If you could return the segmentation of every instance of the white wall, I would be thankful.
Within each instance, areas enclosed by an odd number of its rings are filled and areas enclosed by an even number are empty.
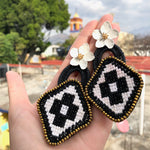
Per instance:
[[[58,55],[56,49],[60,47],[59,45],[49,45],[51,46],[47,47],[45,51],[41,54],[43,56],[41,57],[46,57],[54,55]]]

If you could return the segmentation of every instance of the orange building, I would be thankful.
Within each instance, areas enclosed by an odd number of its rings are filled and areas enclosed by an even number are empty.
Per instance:
[[[72,33],[76,32],[80,32],[80,31],[83,27],[83,23],[82,25],[83,20],[81,19],[77,13],[74,14],[76,15],[72,16],[74,17],[70,19],[70,32]]]

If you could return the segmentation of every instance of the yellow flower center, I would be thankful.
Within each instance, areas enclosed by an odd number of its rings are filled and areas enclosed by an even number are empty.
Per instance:
[[[109,36],[105,33],[104,34],[103,32],[102,37],[105,41],[108,37]]]
[[[82,59],[84,55],[80,54],[78,54],[78,59],[81,60]]]

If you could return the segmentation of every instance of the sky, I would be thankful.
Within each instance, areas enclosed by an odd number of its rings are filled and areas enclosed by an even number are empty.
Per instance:
[[[69,7],[69,12],[71,15],[72,18],[76,11],[83,20],[83,24],[84,26],[91,20],[98,20],[104,15],[110,13],[114,14],[114,22],[120,23],[121,31],[130,32],[146,32],[146,29],[148,29],[150,33],[150,31],[149,26],[150,28],[150,1],[148,0],[102,0],[65,0]],[[69,32],[69,28],[64,32]]]

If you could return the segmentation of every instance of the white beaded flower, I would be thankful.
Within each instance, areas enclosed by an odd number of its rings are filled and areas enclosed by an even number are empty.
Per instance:
[[[88,61],[92,61],[95,57],[93,53],[91,52],[90,51],[89,45],[87,43],[83,44],[80,48],[79,46],[79,49],[75,48],[72,48],[70,52],[70,54],[73,58],[71,59],[70,64],[73,66],[77,66],[79,65],[82,70],[87,68],[88,62]]]
[[[108,22],[104,22],[104,23],[101,27],[100,29],[97,29],[93,31],[92,35],[95,40],[97,40],[96,43],[96,45],[94,45],[98,48],[104,47],[106,45],[109,49],[113,48],[114,44],[114,43],[113,39],[117,38],[119,34],[119,32],[117,30],[113,29],[112,28],[110,23]]]

